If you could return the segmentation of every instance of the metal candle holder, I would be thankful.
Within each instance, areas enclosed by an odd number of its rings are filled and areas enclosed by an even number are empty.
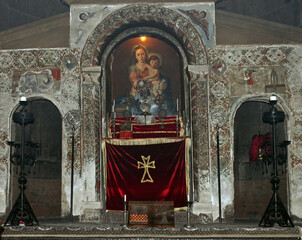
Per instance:
[[[184,227],[184,229],[192,231],[192,230],[196,230],[197,228],[193,225],[191,223],[191,207],[193,203],[193,201],[189,201],[185,202],[187,203],[187,223]]]
[[[124,208],[123,215],[123,224],[121,226],[124,228],[128,228],[128,223],[127,225],[128,221],[127,206],[128,202],[124,200],[123,203]]]
[[[19,102],[22,107],[20,111],[13,114],[13,121],[21,125],[21,143],[16,143],[12,141],[8,141],[7,143],[10,147],[10,163],[20,167],[20,172],[18,180],[20,191],[20,193],[14,204],[12,209],[7,218],[5,222],[6,226],[9,222],[11,226],[12,225],[22,225],[28,226],[33,225],[34,220],[38,224],[39,224],[37,219],[26,197],[25,192],[27,180],[27,176],[25,174],[25,165],[31,166],[35,164],[36,160],[36,149],[38,145],[30,141],[25,143],[25,126],[34,122],[34,118],[32,113],[28,112],[25,108],[26,104],[27,106],[26,98],[22,97],[20,102]],[[25,153],[26,148],[30,150]],[[12,153],[14,148],[14,154]],[[21,152],[19,151],[21,147]]]
[[[264,112],[263,117],[263,122],[268,123],[272,125],[272,136],[273,168],[273,176],[271,180],[272,188],[274,192],[271,199],[261,220],[259,226],[269,227],[273,227],[276,222],[282,227],[295,227],[290,217],[285,208],[278,192],[279,188],[280,180],[278,173],[277,165],[276,142],[276,124],[279,122],[283,122],[285,117],[284,112],[278,111],[275,107],[277,100],[276,96],[271,96],[270,98],[271,110],[267,112]]]

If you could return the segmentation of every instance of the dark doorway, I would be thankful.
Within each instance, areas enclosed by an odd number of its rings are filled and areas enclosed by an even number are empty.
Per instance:
[[[61,217],[61,168],[62,124],[62,119],[59,111],[51,101],[38,99],[29,101],[26,107],[27,111],[33,113],[34,119],[34,123],[25,126],[25,143],[31,141],[38,144],[36,160],[35,164],[32,166],[25,166],[25,172],[28,181],[25,192],[31,206],[37,218]],[[14,203],[19,193],[19,189],[17,180],[19,175],[19,168],[13,165],[11,169],[12,189],[12,203]],[[12,123],[12,139],[16,142],[20,142],[21,136],[21,129],[20,124]],[[16,110],[16,111],[20,111],[20,105]]]
[[[259,150],[258,146],[255,150],[255,139],[259,136],[264,138],[271,136],[272,128],[271,124],[263,123],[262,118],[263,113],[268,111],[272,108],[268,103],[257,101],[250,101],[242,104],[236,113],[234,127],[234,184],[235,191],[234,204],[234,214],[235,220],[251,220],[260,221],[265,212],[273,193],[271,183],[270,183],[273,164],[269,164],[267,168],[264,165],[263,157],[256,152],[256,154],[251,153]],[[287,205],[287,176],[286,172],[283,172],[282,166],[278,166],[281,180],[279,193],[286,208]],[[277,145],[286,140],[287,140],[286,126],[285,122],[276,124],[276,141]],[[279,146],[277,147],[277,156],[280,152]]]

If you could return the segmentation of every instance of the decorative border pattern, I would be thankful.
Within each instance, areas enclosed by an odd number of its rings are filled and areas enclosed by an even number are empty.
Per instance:
[[[136,23],[153,23],[158,24],[169,31],[174,33],[186,50],[189,65],[190,64],[197,64],[202,65],[207,63],[207,58],[205,48],[201,37],[191,23],[184,17],[176,11],[156,5],[144,4],[135,4],[123,8],[113,13],[106,18],[97,26],[89,37],[84,47],[81,62],[82,67],[93,66],[99,65],[100,58],[105,48],[107,41],[110,41],[110,37],[114,35],[114,33],[128,25]]]

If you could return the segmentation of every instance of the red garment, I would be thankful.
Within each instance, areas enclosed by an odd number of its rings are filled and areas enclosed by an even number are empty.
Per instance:
[[[252,143],[250,149],[250,153],[249,160],[250,162],[254,162],[257,159],[259,151],[259,148],[261,148],[264,155],[270,153],[270,146],[267,146],[267,149],[265,149],[263,148],[263,144],[265,141],[269,143],[269,145],[271,140],[270,133],[265,133],[267,134],[254,135],[252,139]]]

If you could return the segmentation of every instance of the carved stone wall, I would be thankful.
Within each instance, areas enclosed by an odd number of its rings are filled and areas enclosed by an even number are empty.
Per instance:
[[[62,177],[62,182],[64,187],[62,187],[62,214],[66,215],[69,211],[70,187],[67,191],[67,186],[70,186],[71,127],[69,123],[79,121],[80,99],[80,95],[79,58],[80,52],[76,50],[64,49],[26,50],[22,50],[0,51],[0,76],[1,96],[0,100],[1,104],[0,110],[1,118],[1,127],[0,174],[2,183],[0,189],[0,216],[4,215],[10,205],[9,198],[9,180],[10,176],[9,171],[9,149],[5,142],[11,139],[11,117],[13,113],[18,105],[21,96],[26,96],[29,101],[32,99],[48,99],[58,108],[63,119],[62,150],[62,164],[63,168]],[[80,171],[80,141],[79,137],[80,131],[76,131],[75,164],[76,172]]]
[[[211,188],[214,199],[214,205],[218,206],[216,164],[216,143],[215,136],[217,123],[220,127],[220,152],[223,156],[222,163],[221,177],[222,189],[222,203],[225,215],[232,216],[234,193],[234,180],[233,165],[234,157],[233,153],[234,149],[234,137],[233,133],[234,127],[234,118],[237,110],[243,102],[251,100],[258,101],[256,100],[268,101],[270,96],[273,94],[277,95],[279,107],[285,112],[287,123],[288,135],[292,142],[290,146],[289,163],[289,179],[290,211],[293,216],[301,219],[301,214],[297,209],[301,205],[300,182],[301,158],[299,161],[297,155],[301,146],[301,131],[298,130],[301,125],[301,116],[302,106],[297,103],[301,101],[301,80],[302,76],[301,69],[301,46],[238,46],[234,47],[230,46],[226,47],[221,47],[209,50],[210,66],[210,81],[209,109],[210,140],[210,160],[213,171]]]
[[[117,44],[112,39],[122,31],[126,31],[127,27],[131,26],[138,23],[142,26],[153,24],[153,29],[154,33],[158,27],[158,32],[165,30],[178,41],[178,45],[182,46],[181,52],[185,52],[186,62],[195,66],[195,70],[191,71],[192,75],[191,94],[193,97],[193,104],[196,106],[192,112],[193,116],[194,127],[199,126],[196,131],[193,131],[193,143],[194,147],[193,156],[194,167],[193,180],[195,184],[196,201],[202,201],[199,197],[201,188],[198,184],[199,180],[198,174],[200,165],[204,165],[207,174],[209,173],[208,154],[207,144],[200,144],[208,142],[208,130],[206,117],[208,108],[207,93],[208,92],[207,77],[208,68],[206,64],[208,60],[202,37],[198,29],[195,28],[192,19],[189,20],[181,14],[186,13],[190,15],[192,13],[177,10],[180,6],[175,5],[173,11],[167,7],[163,7],[159,5],[147,4],[137,4],[124,7],[113,12],[101,21],[94,29],[88,38],[84,46],[81,59],[81,65],[84,72],[84,76],[87,75],[86,69],[96,68],[104,60],[104,54],[109,44]],[[92,150],[88,152],[84,150],[84,159],[91,155],[92,158],[93,142],[97,140],[91,132],[84,129],[91,129],[94,125],[94,129],[98,129],[101,124],[97,119],[92,119],[92,112],[95,108],[91,101],[83,101],[83,109],[91,112],[90,114],[84,113],[83,132],[84,149],[86,141],[90,143],[86,147]],[[91,99],[91,91],[83,91],[83,99]],[[199,66],[202,66],[201,72],[197,74],[194,73]],[[98,148],[95,148],[95,158],[100,155]],[[206,203],[210,202],[210,198],[209,194]],[[205,158],[201,164],[199,158]],[[198,117],[202,112],[203,118]],[[98,99],[104,99],[101,95]],[[209,183],[203,184],[209,187]],[[104,86],[104,83],[98,83]]]
[[[62,151],[62,215],[69,214],[70,190],[70,158],[72,125],[76,126],[75,136],[76,140],[74,190],[74,215],[80,215],[82,220],[101,220],[100,211],[103,207],[104,197],[102,177],[101,132],[101,118],[102,90],[99,77],[101,72],[100,59],[111,39],[125,27],[135,24],[153,23],[173,35],[179,42],[186,54],[190,79],[190,99],[192,119],[192,135],[194,198],[193,210],[197,220],[206,223],[218,218],[218,210],[216,153],[217,148],[216,137],[218,125],[220,135],[221,173],[223,218],[232,218],[234,200],[233,143],[234,118],[237,110],[245,100],[267,100],[272,93],[277,94],[278,106],[286,113],[288,136],[292,142],[289,148],[289,192],[290,212],[295,220],[301,220],[302,196],[302,162],[301,158],[302,140],[302,49],[302,45],[248,46],[216,46],[207,40],[207,35],[213,42],[215,37],[212,32],[214,28],[212,6],[205,4],[208,18],[204,17],[202,4],[178,4],[170,5],[143,4],[106,6],[98,5],[89,5],[87,9],[101,9],[100,13],[83,20],[83,26],[72,27],[73,33],[85,30],[86,24],[94,24],[90,31],[80,36],[73,35],[71,42],[75,48],[16,50],[0,50],[0,183],[0,217],[4,217],[9,207],[9,151],[5,141],[10,140],[11,115],[18,104],[20,97],[24,95],[28,98],[44,98],[53,102],[59,110],[63,118]],[[213,29],[206,29],[205,19]],[[41,77],[28,77],[31,73]],[[199,10],[196,18],[194,7]],[[81,9],[77,8],[78,15]]]

